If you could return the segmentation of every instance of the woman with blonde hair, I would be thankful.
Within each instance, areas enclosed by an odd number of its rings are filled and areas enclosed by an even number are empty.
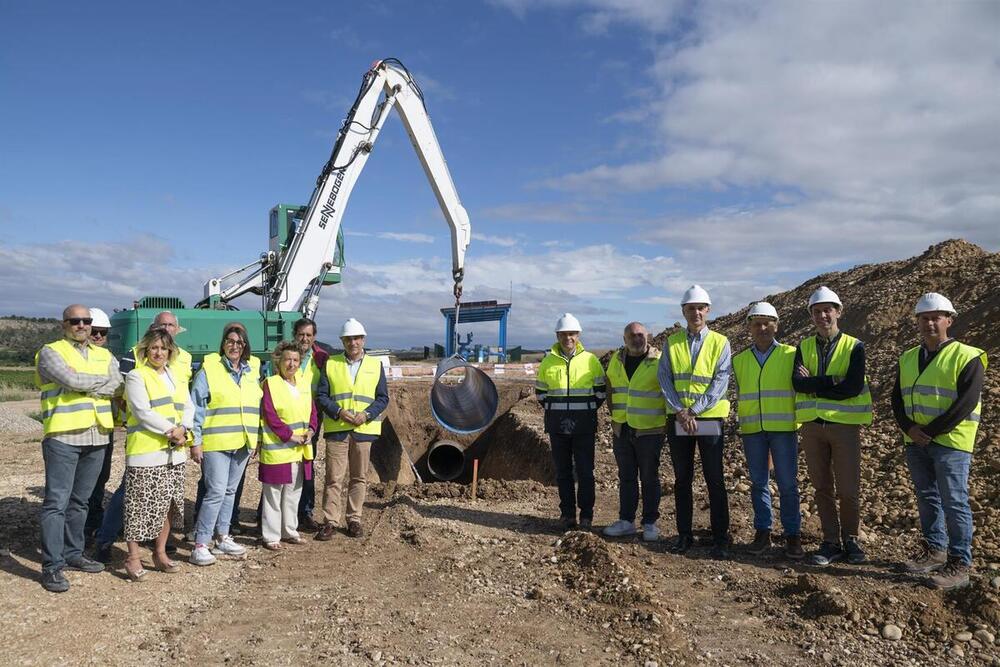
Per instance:
[[[145,575],[139,552],[139,542],[154,540],[153,565],[160,571],[172,573],[179,571],[179,565],[168,558],[165,549],[170,527],[170,508],[182,514],[184,505],[184,471],[194,412],[186,383],[176,380],[169,367],[170,362],[177,357],[178,349],[171,335],[164,328],[152,328],[136,346],[136,366],[125,378],[125,395],[129,409],[127,425],[124,515],[124,529],[128,550],[125,568],[130,580],[140,581]]]
[[[261,527],[262,541],[266,549],[281,550],[281,540],[294,544],[305,543],[298,532],[298,504],[304,480],[312,479],[312,458],[311,439],[318,427],[318,417],[312,394],[311,384],[305,380],[300,370],[300,354],[297,344],[292,341],[282,341],[273,352],[272,367],[278,371],[264,382],[261,406],[262,418],[262,433],[260,453],[259,478],[263,485],[262,492],[263,507]]]

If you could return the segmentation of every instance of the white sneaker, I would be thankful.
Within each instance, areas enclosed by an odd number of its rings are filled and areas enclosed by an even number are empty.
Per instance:
[[[196,544],[190,555],[189,560],[190,563],[198,566],[207,566],[215,563],[216,559],[209,550],[207,546],[203,544]]]
[[[642,524],[643,532],[642,539],[646,542],[654,542],[659,540],[661,536],[659,529],[655,523]]]
[[[216,542],[214,547],[212,548],[211,553],[216,555],[235,556],[242,556],[246,554],[246,548],[236,543],[228,534],[220,537]]]
[[[634,523],[623,520],[618,520],[603,529],[602,534],[608,537],[622,537],[636,534],[637,531]]]

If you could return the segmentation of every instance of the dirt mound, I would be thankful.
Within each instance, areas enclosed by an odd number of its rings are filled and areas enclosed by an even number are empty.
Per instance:
[[[984,578],[973,581],[972,585],[965,589],[952,592],[948,597],[962,613],[974,619],[978,619],[994,628],[1000,628],[1000,591],[992,587],[989,579]]]
[[[610,605],[627,607],[640,603],[649,603],[651,599],[651,586],[637,578],[636,573],[620,562],[607,542],[590,532],[575,531],[568,534],[558,543],[555,558],[559,565],[562,581],[566,587],[585,596]]]
[[[391,483],[377,484],[371,487],[372,493],[380,497],[392,496],[394,492],[402,496],[416,500],[459,499],[470,499],[470,485],[453,482],[435,482],[406,486],[397,486]],[[489,501],[504,501],[502,502],[536,499],[545,493],[545,487],[541,483],[531,480],[505,480],[483,479],[477,483],[477,499]]]
[[[867,530],[895,536],[914,532],[919,526],[914,495],[906,466],[901,438],[888,405],[900,353],[919,342],[912,311],[920,295],[933,290],[949,296],[960,313],[950,333],[960,340],[983,349],[995,359],[1000,346],[1000,256],[961,240],[950,240],[931,247],[920,256],[892,262],[858,266],[846,271],[819,275],[789,291],[762,297],[776,307],[782,317],[778,338],[793,345],[812,332],[806,306],[811,291],[823,284],[835,290],[845,305],[840,327],[866,343],[867,371],[874,401],[875,420],[872,427],[863,429],[862,496],[863,520]],[[970,493],[975,522],[974,552],[980,564],[1000,561],[1000,429],[1000,367],[993,362],[986,371],[980,436],[970,478]],[[729,337],[735,355],[750,344],[745,324],[748,307],[711,322],[711,328]],[[727,458],[727,475],[745,475],[741,452]],[[812,490],[802,474],[803,507],[806,516],[814,512]],[[674,328],[660,333],[654,340],[661,347]],[[735,402],[735,384],[731,398]]]

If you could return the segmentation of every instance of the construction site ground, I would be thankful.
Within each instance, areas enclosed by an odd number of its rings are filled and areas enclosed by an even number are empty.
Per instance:
[[[150,571],[142,584],[124,579],[121,542],[109,573],[67,573],[73,588],[66,594],[48,594],[39,585],[38,515],[44,482],[38,433],[22,417],[35,402],[2,403],[8,432],[0,436],[0,579],[7,613],[0,648],[3,664],[376,664],[712,664],[853,665],[1000,664],[995,637],[999,629],[997,552],[980,561],[973,588],[943,595],[891,570],[914,541],[912,529],[895,536],[872,529],[864,535],[871,562],[819,571],[781,559],[778,548],[765,557],[751,557],[737,546],[732,561],[712,561],[700,546],[683,556],[668,553],[666,541],[646,545],[637,539],[607,540],[592,532],[561,533],[556,526],[557,502],[539,411],[530,395],[530,382],[501,381],[502,415],[482,462],[485,473],[522,479],[482,479],[477,500],[470,500],[468,484],[376,482],[370,490],[361,540],[339,534],[332,542],[290,546],[276,554],[257,547],[253,537],[238,538],[250,548],[247,558],[200,568],[185,563],[177,575]],[[394,430],[416,460],[439,433],[425,422],[427,382],[407,381],[392,384]],[[597,449],[597,527],[617,519],[617,482],[608,426],[603,421]],[[727,468],[736,544],[752,539],[748,488],[738,444],[730,441]],[[668,537],[673,533],[672,471],[664,455],[661,526]],[[805,546],[816,547],[819,527],[805,487]],[[251,467],[243,502],[243,520],[250,522],[260,486]],[[383,451],[373,470],[395,468],[398,480],[406,477],[397,452]],[[696,526],[708,528],[704,486],[696,484]],[[195,494],[197,467],[188,469],[188,514]],[[116,456],[109,494],[121,476],[122,456]],[[179,558],[190,552],[178,529]],[[322,485],[322,459],[316,467]]]

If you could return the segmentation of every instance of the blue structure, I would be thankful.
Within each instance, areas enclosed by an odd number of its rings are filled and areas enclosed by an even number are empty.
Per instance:
[[[507,321],[511,305],[510,303],[499,303],[494,300],[464,303],[461,306],[459,314],[459,323],[455,322],[455,308],[442,308],[441,312],[446,321],[445,350],[445,356],[449,357],[455,354],[456,334],[456,324],[495,321],[499,321],[499,354],[502,361],[506,361],[507,355]]]

